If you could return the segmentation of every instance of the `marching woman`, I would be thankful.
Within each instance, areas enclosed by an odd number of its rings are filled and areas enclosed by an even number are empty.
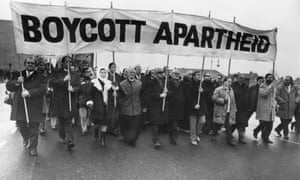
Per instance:
[[[103,68],[101,68],[99,74],[99,78],[93,77],[91,81],[91,85],[88,91],[88,96],[86,104],[91,110],[90,118],[94,124],[95,127],[94,132],[94,136],[97,141],[99,138],[99,129],[100,131],[100,143],[101,147],[105,147],[106,144],[105,139],[106,134],[107,130],[107,107],[108,91],[112,86],[111,81],[107,80],[107,71]]]
[[[142,83],[141,81],[136,79],[135,76],[136,76],[136,72],[133,68],[129,68],[127,71],[127,79],[121,82],[120,85],[120,89],[119,93],[120,93],[119,99],[120,107],[120,130],[125,142],[129,144],[131,146],[135,146],[136,140],[138,139],[138,135],[139,127],[141,116],[141,103],[140,94],[142,87]]]

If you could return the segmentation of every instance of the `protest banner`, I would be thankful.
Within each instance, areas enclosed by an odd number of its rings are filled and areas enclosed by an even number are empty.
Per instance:
[[[153,11],[109,9],[86,8],[30,4],[17,2],[11,2],[11,6],[16,44],[17,52],[27,54],[64,54],[87,53],[106,51],[136,53],[151,53],[190,56],[202,56],[226,58],[240,59],[258,61],[275,61],[277,48],[276,39],[277,32],[276,28],[269,30],[256,30],[239,24],[201,16]]]

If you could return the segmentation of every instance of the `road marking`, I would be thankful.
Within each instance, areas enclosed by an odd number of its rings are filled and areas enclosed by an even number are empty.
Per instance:
[[[298,145],[300,145],[300,143],[294,141],[282,139],[277,137],[279,140],[287,142]]]

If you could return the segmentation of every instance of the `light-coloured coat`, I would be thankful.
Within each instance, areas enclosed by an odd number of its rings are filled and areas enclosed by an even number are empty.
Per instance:
[[[274,121],[275,117],[275,113],[276,103],[274,94],[275,88],[274,90],[273,84],[269,85],[268,85],[264,83],[259,87],[258,99],[257,104],[256,115],[256,119],[264,121]]]
[[[216,88],[213,94],[212,98],[214,102],[214,106],[213,121],[214,123],[223,124],[225,123],[226,113],[227,113],[228,103],[224,103],[227,95],[229,94],[230,97],[230,108],[229,123],[231,124],[235,124],[235,118],[237,110],[234,96],[234,92],[232,88],[231,87],[229,93],[228,92],[224,86],[222,86],[217,88]]]
[[[292,85],[290,89],[290,92],[288,92],[287,88],[284,86],[279,87],[276,92],[276,100],[279,106],[279,108],[277,114],[280,118],[287,119],[291,119],[293,118],[296,106],[297,89]]]

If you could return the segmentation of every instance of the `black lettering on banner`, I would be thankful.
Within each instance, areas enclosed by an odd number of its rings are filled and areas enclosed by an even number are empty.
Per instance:
[[[70,42],[76,42],[76,33],[75,33],[77,28],[80,21],[80,18],[74,18],[72,22],[69,21],[71,20],[67,17],[62,17],[62,19],[64,23],[69,31],[69,34]]]
[[[234,39],[233,35],[235,34],[231,31],[230,32],[229,30],[228,35],[226,46],[226,49],[231,49],[231,44],[234,43],[235,43],[234,50],[238,50],[240,40],[241,36],[241,32],[237,32],[236,34],[236,38]]]
[[[206,44],[206,42],[208,46],[206,47],[211,48],[212,48],[212,41],[214,37],[214,29],[211,27],[203,26],[202,31],[201,46],[203,48],[205,48]]]
[[[40,26],[40,22],[38,18],[34,16],[26,15],[21,15],[21,21],[23,32],[23,36],[25,41],[32,42],[40,42],[42,37],[41,36],[41,32],[39,30]],[[30,21],[33,24],[31,25],[30,26]]]
[[[134,20],[132,20],[131,23],[132,24],[136,26],[135,33],[135,42],[138,43],[141,41],[141,29],[142,25],[144,26],[146,25],[146,21]]]
[[[157,33],[153,42],[153,43],[157,44],[158,43],[162,40],[166,40],[167,44],[172,44],[172,40],[169,24],[168,22],[162,22]]]
[[[59,18],[57,17],[52,16],[45,18],[45,19],[43,23],[43,32],[44,36],[47,41],[55,43],[59,42],[63,40],[64,34],[63,24]],[[56,28],[56,36],[51,35],[50,28],[50,24],[55,24]]]
[[[126,25],[131,23],[130,22],[129,20],[121,19],[116,19],[116,24],[120,24],[120,42],[125,42],[126,30]]]
[[[184,38],[186,36],[187,32],[187,25],[182,23],[175,23],[174,26],[174,43],[172,44],[177,45],[178,45],[179,41],[179,38]]]
[[[103,19],[99,22],[98,27],[98,31],[100,39],[100,40],[105,41],[113,41],[115,37],[116,32],[114,23],[112,19]],[[109,26],[109,31],[105,32],[105,26]]]
[[[254,39],[254,40],[251,45],[251,52],[256,52],[256,48],[258,43],[258,39],[259,40],[257,36],[255,34]]]
[[[246,46],[247,45],[251,45],[252,42],[248,39],[253,37],[253,35],[248,33],[243,33],[241,42],[240,43],[240,51],[245,51],[250,52],[250,47]]]
[[[87,25],[90,25],[91,28],[93,28],[97,27],[97,22],[93,19],[89,18],[85,18],[85,20],[84,18],[80,24],[79,31],[80,31],[80,35],[83,41],[88,42],[92,42],[97,40],[97,34],[93,33],[92,34],[91,32],[89,37],[87,31],[86,33],[87,27]]]
[[[258,36],[260,40],[257,47],[257,52],[262,53],[266,53],[269,49],[270,44],[269,37],[264,35],[260,35],[262,36]]]
[[[222,41],[224,34],[228,33],[226,32],[228,31],[224,29],[220,29],[216,28],[215,30],[218,34],[216,48],[219,49],[221,48]]]
[[[194,43],[195,48],[196,47],[199,47],[199,39],[197,31],[197,27],[195,25],[191,25],[191,26],[186,38],[185,39],[183,45],[186,46],[189,44],[187,43]]]

